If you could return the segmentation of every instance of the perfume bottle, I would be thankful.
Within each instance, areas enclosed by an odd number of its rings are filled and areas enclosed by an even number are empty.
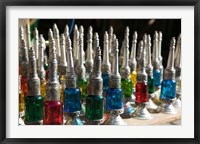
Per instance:
[[[180,101],[181,97],[181,33],[178,38],[175,52],[175,63],[176,77],[175,75],[176,83],[176,101],[172,104],[176,107],[181,107],[181,99]]]
[[[78,78],[77,81],[78,86],[81,92],[81,96],[82,100],[86,101],[85,100],[87,95],[87,81],[85,76],[86,70],[84,64],[83,65],[84,59],[83,53],[84,51],[84,31],[83,26],[80,26],[79,31],[79,57],[76,69],[76,73]]]
[[[118,71],[118,41],[119,40],[115,39],[113,47],[113,55],[114,53],[112,68],[112,72],[110,76],[109,83],[109,89],[107,90],[106,97],[106,108],[109,112],[110,110],[110,116],[108,120],[107,119],[106,124],[113,125],[124,125],[124,123],[121,117],[120,116],[123,112],[123,99],[121,87],[121,77]]]
[[[132,84],[133,88],[132,86],[133,92],[135,92],[135,88],[137,80],[137,72],[136,70],[137,66],[136,55],[136,51],[137,39],[138,35],[136,31],[135,31],[133,35],[132,46],[131,51],[131,55],[129,61],[129,66],[131,70],[130,79],[131,77]]]
[[[35,51],[36,55],[36,60],[38,60],[38,54],[39,40],[39,36],[37,28],[35,27],[34,31],[33,32],[33,47]]]
[[[90,74],[92,71],[94,61],[93,60],[93,50],[92,46],[93,40],[92,41],[93,35],[93,30],[91,26],[90,26],[88,30],[87,37],[87,48],[86,53],[87,51],[87,57],[85,62],[86,72],[86,79],[88,79]]]
[[[46,48],[45,41],[42,34],[40,34],[39,41],[38,56],[38,75],[40,79],[41,85],[41,94],[44,100],[46,99],[46,81],[45,76],[46,78],[46,73],[44,67],[44,49]]]
[[[19,74],[19,117],[23,117],[24,115],[25,104],[24,101],[24,94],[21,88],[21,77]]]
[[[142,55],[140,63],[141,65],[137,75],[136,93],[136,99],[135,101],[137,105],[139,105],[138,109],[135,111],[138,111],[137,115],[136,113],[137,118],[142,119],[151,119],[152,117],[148,111],[146,107],[146,103],[149,101],[148,88],[147,78],[146,67],[146,47],[144,46],[142,50]],[[146,34],[144,37],[144,41],[146,41]],[[141,42],[141,46],[143,46],[143,42]]]
[[[76,25],[74,26],[73,37],[73,55],[74,65],[75,69],[78,62],[78,58],[79,54],[78,56],[79,50],[78,51],[79,43],[79,35],[78,26]]]
[[[96,47],[98,48],[94,51],[96,52],[94,61],[94,65],[93,70],[90,76],[88,86],[88,95],[86,98],[86,112],[85,116],[88,120],[88,123],[91,124],[101,124],[103,120],[104,112],[104,100],[102,95],[103,85],[103,80],[101,76],[101,52],[100,47]]]
[[[103,57],[103,61],[101,65],[102,76],[103,80],[103,94],[105,97],[106,93],[106,92],[109,87],[109,82],[110,68],[111,66],[109,60],[109,54],[108,43],[109,45],[108,40],[108,35],[107,30],[104,35],[104,42]]]
[[[78,117],[81,110],[82,110],[81,105],[81,93],[79,88],[77,88],[76,80],[76,76],[74,71],[74,67],[72,55],[71,41],[68,35],[66,38],[66,42],[67,58],[67,62],[68,66],[67,67],[66,84],[66,88],[64,92],[65,95],[64,100],[64,111],[66,114],[68,116],[66,116],[67,120],[66,124],[75,125],[83,125],[83,124],[79,117]],[[68,118],[67,117],[71,117],[70,119]],[[71,119],[73,120],[70,120]]]
[[[160,99],[166,102],[166,103],[165,107],[164,112],[168,114],[176,114],[176,110],[174,108],[172,104],[172,100],[176,98],[176,84],[175,77],[174,60],[174,56],[175,42],[175,38],[173,37],[170,43],[170,49],[168,59],[167,68],[165,69],[164,76],[164,80],[162,82],[161,86],[161,90]]]
[[[30,124],[40,124],[43,117],[43,107],[44,101],[40,93],[40,80],[37,74],[36,62],[35,53],[34,49],[31,47],[29,51],[29,71],[28,88],[28,93],[26,97],[25,95],[25,124],[29,125]]]
[[[57,57],[56,53],[55,42],[54,40],[50,43],[52,43],[51,58],[51,60],[49,68],[49,78],[46,87],[46,99],[44,105],[43,122],[44,125],[62,125],[63,123],[63,106],[61,102],[60,101],[60,86],[57,75],[58,67]]]
[[[152,59],[153,63],[153,72],[154,82],[154,86],[157,88],[155,89],[159,89],[161,85],[161,78],[160,63],[158,57],[159,56],[158,51],[158,34],[156,30],[154,34],[153,49],[153,61]]]
[[[53,37],[55,41],[56,53],[57,53],[58,63],[60,60],[61,53],[60,46],[60,39],[59,30],[56,24],[54,22],[53,29],[53,36],[55,37]]]
[[[163,71],[162,58],[161,54],[162,46],[162,33],[163,32],[159,31],[158,36],[158,59],[160,64],[159,68],[161,73],[160,80],[161,83],[163,79]]]

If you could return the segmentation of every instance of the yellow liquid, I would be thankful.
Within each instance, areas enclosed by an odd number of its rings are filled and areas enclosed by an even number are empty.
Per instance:
[[[138,72],[135,71],[131,72],[130,77],[130,78],[132,82],[132,86],[134,90],[137,82],[137,73]]]
[[[64,91],[66,86],[65,85],[65,78],[66,77],[62,76],[60,78],[60,100],[63,105],[64,103]]]
[[[22,90],[20,88],[19,93],[19,112],[23,112],[24,110],[24,104],[25,106],[24,101],[24,94]]]
[[[42,81],[41,82],[41,94],[45,102],[46,96],[46,81],[44,80]]]
[[[179,78],[176,82],[176,90],[177,94],[181,94],[181,80]]]

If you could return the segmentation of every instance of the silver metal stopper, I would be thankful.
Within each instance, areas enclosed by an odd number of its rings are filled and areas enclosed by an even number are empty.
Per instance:
[[[27,48],[30,49],[31,45],[31,37],[30,26],[28,22],[26,25],[26,36],[27,44]]]
[[[19,31],[19,42],[23,41],[21,40],[24,39],[24,31],[22,26],[20,26]],[[19,45],[20,47],[22,46],[20,45]]]
[[[136,31],[134,31],[132,42],[131,55],[130,54],[129,64],[131,71],[136,71],[137,66],[136,55],[136,51],[137,39],[138,35]]]
[[[66,38],[66,42],[67,58],[67,64],[68,64],[67,68],[66,83],[66,88],[76,88],[76,76],[74,70],[74,66],[72,54],[71,40],[69,36],[67,36]]]
[[[83,26],[80,26],[79,31],[79,57],[78,62],[76,68],[76,72],[78,79],[84,78],[85,76],[85,67],[83,61],[84,63],[84,31]]]
[[[136,59],[137,61],[137,63],[138,69],[141,65],[142,54],[143,48],[143,41],[141,40],[138,45],[137,55]]]
[[[60,45],[61,55],[59,63],[59,68],[58,66],[59,70],[59,74],[62,75],[66,75],[67,71],[67,65],[66,58],[66,54],[65,47],[66,49],[65,42],[65,35],[63,34],[61,34],[60,41],[61,47]]]
[[[170,49],[168,59],[167,68],[165,70],[164,75],[164,79],[167,80],[175,80],[175,76],[174,61],[174,53],[175,45],[176,41],[174,36],[171,40],[170,45]]]
[[[90,74],[92,71],[94,60],[93,59],[93,55],[92,57],[93,53],[92,42],[93,34],[93,30],[91,26],[90,26],[88,30],[87,37],[87,51],[86,49],[87,53],[87,57],[85,62],[86,72]]]
[[[68,25],[65,26],[64,35],[65,37],[69,35],[69,29]]]
[[[163,32],[159,31],[158,36],[158,59],[161,64],[162,64],[162,58],[161,54],[162,42],[162,33]]]
[[[75,65],[78,61],[78,55],[79,49],[78,51],[79,41],[79,33],[77,25],[74,26],[73,37],[73,56],[74,60],[73,58]]]
[[[111,53],[113,46],[112,47],[113,34],[113,28],[114,27],[110,26],[109,31],[109,46],[108,50],[109,48],[109,53]]]
[[[175,63],[176,77],[180,77],[181,75],[181,33],[178,38],[175,52]]]
[[[153,49],[153,56],[152,61],[154,69],[159,69],[160,63],[159,64],[158,53],[158,34],[156,30],[154,34]]]
[[[44,80],[45,78],[46,72],[45,74],[44,65],[44,50],[46,46],[45,43],[45,39],[44,39],[42,34],[41,33],[39,39],[39,43],[38,58],[38,75],[41,80]]]
[[[57,57],[59,61],[61,55],[60,48],[60,43],[59,30],[57,27],[58,26],[54,23],[53,27],[53,31],[55,42]]]
[[[99,46],[99,36],[97,32],[95,32],[94,35],[93,48],[93,54],[95,55],[93,55],[95,58],[96,51]]]
[[[27,76],[28,78],[29,72],[28,73],[29,67],[29,62],[28,51],[28,47],[27,49],[25,41],[23,38],[21,41],[21,49],[20,47],[22,54],[22,58],[21,67],[22,71],[21,69],[22,76]]]
[[[119,73],[118,66],[119,66],[118,63],[118,54],[119,50],[118,48],[119,44],[118,43],[118,39],[114,39],[113,44],[113,50],[112,48],[113,52],[112,71],[112,72],[109,79],[109,87],[112,88],[120,88],[121,86],[121,77]]]
[[[147,62],[146,67],[146,71],[148,75],[149,76],[153,76],[153,67],[151,61],[151,38],[149,34],[147,37],[147,47],[146,60]]]
[[[34,48],[33,50],[32,46],[29,50],[29,72],[28,87],[28,92],[27,96],[37,96],[41,94],[40,91],[40,80],[37,74],[36,61]]]
[[[108,35],[107,30],[104,35],[104,42],[103,57],[103,61],[101,66],[102,74],[109,74],[110,72],[111,64],[110,66],[109,58],[109,54],[108,43],[109,45],[108,40]]]
[[[46,86],[46,101],[57,101],[55,100],[59,101],[60,99],[60,85],[59,83],[57,73],[58,75],[58,63],[57,58],[55,45],[55,41],[53,39],[52,44],[52,51],[51,55],[52,59],[50,62],[49,71],[49,75],[48,82]]]
[[[51,29],[49,29],[48,33],[49,47],[49,63],[50,65],[50,61],[52,60],[52,44],[53,40],[55,42],[54,40],[53,33]]]
[[[91,89],[88,95],[98,96],[102,95],[103,84],[103,80],[101,76],[101,51],[100,47],[97,47],[95,55],[94,64],[93,70],[90,76],[89,81],[90,89]]]
[[[38,59],[38,54],[39,40],[39,36],[37,28],[35,27],[33,34],[34,38],[33,36],[33,47],[35,51],[36,55],[36,59]]]

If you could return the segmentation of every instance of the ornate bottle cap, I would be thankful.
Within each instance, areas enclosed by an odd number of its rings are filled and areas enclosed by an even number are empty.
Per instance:
[[[32,46],[29,50],[29,72],[28,87],[28,94],[26,95],[31,96],[36,96],[40,95],[40,80],[37,74],[36,61],[34,48],[33,50]]]
[[[112,71],[112,72],[109,79],[109,87],[112,88],[120,88],[121,86],[121,77],[119,73],[118,62],[118,51],[119,53],[118,44],[118,39],[114,39],[113,44],[113,50],[112,48],[113,52]]]
[[[137,56],[136,58],[138,67],[142,66],[141,65],[142,54],[143,48],[143,41],[141,40],[138,45]]]
[[[124,65],[121,63],[123,63],[124,57],[124,53],[126,46],[127,42],[128,44],[128,55],[129,53],[129,27],[127,26],[125,30],[124,39],[122,43],[122,44],[120,52],[120,65]]]
[[[68,64],[67,68],[66,83],[66,88],[76,88],[76,76],[74,70],[74,66],[72,54],[71,40],[69,36],[67,36],[66,39],[66,43],[67,63]]]
[[[94,60],[93,62],[93,58],[92,54],[93,56],[92,42],[93,34],[93,30],[91,26],[90,26],[88,30],[87,37],[87,58],[85,62],[86,70],[87,73],[91,73],[92,71]]]
[[[59,60],[61,55],[60,48],[60,43],[59,30],[57,27],[57,26],[54,22],[53,29],[53,33],[55,41],[56,51],[58,60]]]
[[[163,32],[159,31],[158,36],[158,59],[160,63],[161,65],[162,63],[162,58],[161,54],[162,42],[162,33]]]
[[[120,71],[121,77],[124,79],[126,79],[130,77],[130,68],[128,64],[129,54],[129,49],[128,51],[129,46],[129,42],[128,35],[126,32],[124,43],[124,51],[122,67]],[[126,31],[129,31],[128,27],[127,29],[126,27]]]
[[[28,50],[31,46],[31,37],[30,26],[28,22],[26,25],[26,34],[27,46]]]
[[[159,64],[158,53],[158,34],[156,30],[154,34],[153,48],[153,57],[152,61],[154,69],[159,69],[160,63]]]
[[[65,37],[69,35],[69,29],[68,25],[65,26],[64,35]]]
[[[27,76],[28,78],[29,72],[28,71],[29,67],[29,65],[28,67],[29,63],[28,50],[26,46],[25,41],[24,39],[21,40],[21,44],[22,58],[21,67],[22,69],[21,74],[22,72],[22,76]]]
[[[94,35],[93,48],[93,52],[95,58],[96,51],[99,46],[99,36],[97,32],[95,32]]]
[[[95,50],[95,54],[94,65],[93,70],[90,76],[89,81],[90,89],[91,89],[89,94],[87,95],[100,96],[102,95],[103,84],[103,80],[101,76],[101,52],[100,47],[97,47],[96,52]]]
[[[146,67],[146,71],[148,75],[149,76],[153,76],[153,67],[151,61],[151,38],[149,34],[147,37],[147,48],[146,59],[147,63]]]
[[[110,72],[110,68],[111,66],[109,60],[109,53],[108,49],[109,51],[108,46],[108,35],[107,30],[104,35],[104,42],[103,57],[103,61],[101,66],[102,74],[109,74]]]
[[[146,65],[146,51],[143,47],[142,51],[141,64],[140,68],[141,67],[139,70],[138,74],[137,75],[137,82],[146,82],[147,80]],[[143,41],[139,42],[141,43],[141,46],[143,46]]]
[[[84,38],[84,31],[83,26],[80,26],[79,31],[79,57],[76,69],[76,72],[78,79],[84,78],[85,76],[85,67],[83,63],[84,61],[84,40],[83,42]]]
[[[74,26],[73,37],[73,54],[74,62],[75,64],[78,60],[78,51],[79,53],[78,47],[79,43],[78,45],[79,41],[79,33],[77,25]]]
[[[23,38],[24,40],[24,31],[22,26],[20,26],[19,31],[19,41],[20,43]],[[19,46],[21,47],[20,44]]]
[[[137,66],[136,55],[136,51],[137,39],[138,35],[136,31],[134,31],[132,42],[131,54],[130,57],[129,64],[131,71],[136,71]]]
[[[50,62],[49,71],[49,77],[48,82],[46,86],[46,101],[57,101],[55,100],[59,101],[60,99],[60,85],[58,79],[57,72],[58,74],[58,63],[56,53],[55,42],[53,39],[52,44],[52,51],[51,55],[52,59]]]
[[[178,38],[175,52],[175,63],[176,77],[182,76],[181,75],[181,33]]]
[[[54,41],[55,42],[53,37],[53,33],[51,29],[49,29],[48,33],[49,47],[49,64],[50,62],[52,58],[51,59],[52,55],[52,53],[51,55],[52,51],[52,42]]]
[[[164,75],[164,79],[167,80],[174,80],[175,79],[175,75],[174,62],[174,53],[175,45],[176,41],[174,37],[173,37],[170,43],[170,49],[168,59],[167,68],[165,70]]]
[[[39,36],[37,28],[35,27],[34,31],[33,32],[33,47],[35,51],[36,55],[36,59],[38,59],[38,52],[39,40]]]
[[[39,44],[38,59],[38,75],[41,80],[44,80],[45,78],[46,72],[45,74],[44,65],[44,53],[45,45],[45,41],[42,34],[40,34],[39,40]]]
[[[67,71],[67,67],[66,56],[65,46],[66,48],[65,43],[65,35],[63,34],[61,34],[60,40],[61,48],[60,46],[61,54],[60,60],[59,63],[59,74],[62,75],[66,75]]]
[[[114,27],[110,26],[109,31],[109,46],[108,50],[109,48],[109,53],[111,53],[113,46],[112,46],[113,32],[113,28]]]

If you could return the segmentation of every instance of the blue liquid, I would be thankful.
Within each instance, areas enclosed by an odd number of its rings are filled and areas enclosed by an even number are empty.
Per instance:
[[[106,99],[106,109],[109,110],[114,110],[121,109],[123,107],[122,96],[122,90],[119,88],[111,88],[107,90]]]
[[[155,86],[157,87],[161,85],[161,73],[159,69],[157,69],[153,71],[154,83]]]
[[[102,74],[103,84],[103,91],[105,95],[107,90],[108,90],[109,86],[109,74]]]
[[[75,88],[66,88],[64,92],[65,96],[64,97],[64,112],[70,113],[73,112],[80,111],[82,109],[81,106],[81,94],[79,89]]]
[[[175,98],[176,96],[176,81],[174,80],[163,80],[161,86],[161,93],[160,98],[164,100],[171,100]]]

